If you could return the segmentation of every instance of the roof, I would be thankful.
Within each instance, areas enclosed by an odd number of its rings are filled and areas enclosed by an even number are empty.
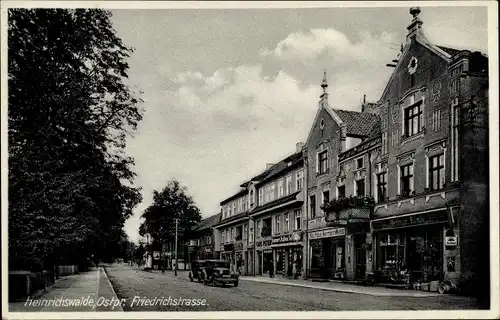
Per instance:
[[[450,55],[453,56],[457,54],[463,50],[461,50],[452,48],[441,46],[435,46],[437,47],[444,51]]]
[[[379,117],[373,114],[365,112],[360,112],[343,110],[339,109],[334,109],[334,111],[341,119],[346,125],[347,135],[356,136],[360,136],[365,137],[369,136],[372,131],[379,121]]]
[[[248,193],[248,190],[246,189],[242,189],[242,190],[220,202],[221,206],[229,201],[230,201]]]
[[[381,122],[380,117],[374,124],[369,134],[367,139],[369,139],[377,137],[381,135]]]
[[[222,219],[213,225],[213,227],[230,222],[231,222],[241,219],[239,218],[243,218],[247,216],[248,216],[248,211],[247,211],[240,213],[236,215],[235,215],[228,217],[230,218]]]
[[[285,171],[289,166],[290,161],[292,166],[298,163],[302,160],[302,151],[298,151],[288,156],[279,162],[273,165],[269,168],[260,174],[252,178],[251,181],[257,181],[261,182],[277,175]]]
[[[193,228],[193,231],[200,231],[208,229],[212,227],[221,220],[221,213],[218,213],[202,220]]]
[[[300,193],[301,192],[300,190],[292,193],[291,194],[273,201],[257,207],[252,211],[252,215],[260,212],[266,209],[271,208],[274,206],[276,206],[296,199],[296,195]]]

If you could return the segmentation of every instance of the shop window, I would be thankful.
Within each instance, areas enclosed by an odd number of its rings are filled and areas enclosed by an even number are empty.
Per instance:
[[[443,188],[445,180],[444,181],[445,176],[444,169],[444,153],[439,155],[435,156],[429,158],[429,176],[430,190],[438,190]]]
[[[387,197],[387,174],[388,173],[384,172],[383,173],[377,174],[377,200],[378,202],[382,202],[386,201]]]
[[[398,270],[405,267],[403,266],[404,256],[404,244],[399,238],[399,234],[386,234],[381,237],[379,246],[380,248],[380,268],[387,270]]]

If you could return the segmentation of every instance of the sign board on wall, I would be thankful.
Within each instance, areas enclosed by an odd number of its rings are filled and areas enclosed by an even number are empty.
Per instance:
[[[445,239],[445,246],[450,247],[454,247],[458,245],[458,240],[456,236],[446,236]]]
[[[272,242],[274,244],[292,242],[297,242],[301,240],[301,233],[295,232],[295,233],[284,235],[277,236],[273,237]]]
[[[341,236],[345,236],[346,232],[345,233],[345,228],[328,228],[330,229],[326,229],[318,231],[314,231],[309,233],[309,239],[314,240],[312,239],[317,239],[334,237]]]

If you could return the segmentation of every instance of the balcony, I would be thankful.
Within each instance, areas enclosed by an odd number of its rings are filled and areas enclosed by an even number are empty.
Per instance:
[[[371,213],[375,205],[375,200],[370,197],[352,197],[334,199],[327,203],[325,203],[320,207],[325,213],[325,220],[328,226],[352,226],[356,225],[362,228],[369,228],[369,222]]]

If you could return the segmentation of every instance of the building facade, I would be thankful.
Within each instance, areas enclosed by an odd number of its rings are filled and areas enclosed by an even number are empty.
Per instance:
[[[294,153],[275,164],[267,164],[266,170],[242,184],[239,192],[221,202],[222,219],[215,226],[216,251],[218,247],[221,258],[232,262],[232,266],[242,274],[247,275],[266,274],[272,269],[278,274],[289,275],[301,275],[303,262],[303,229],[304,217],[302,212],[304,179],[302,143],[298,143]]]
[[[348,111],[331,107],[339,103],[328,99],[326,72],[321,86],[323,91],[305,144],[298,144],[295,153],[276,164],[270,164],[263,173],[243,183],[240,192],[221,202],[222,219],[215,227],[216,248],[246,275],[266,274],[271,267],[278,274],[299,274],[307,278],[388,281],[410,283],[448,280],[476,292],[489,292],[489,201],[488,148],[488,57],[480,53],[433,45],[424,36],[419,8],[410,8],[412,17],[405,42],[395,63],[387,65],[394,69],[379,100],[375,103],[363,102],[359,111]]]
[[[192,230],[194,234],[193,238],[189,240],[188,249],[188,262],[195,260],[215,259],[219,258],[215,250],[214,243],[215,245],[213,226],[221,220],[221,215],[222,214],[218,213],[200,221]]]
[[[408,27],[408,35],[392,74],[378,103],[363,103],[361,112],[350,112],[332,109],[328,103],[325,80],[316,118],[307,141],[307,196],[305,206],[308,211],[309,276],[334,278],[343,276],[351,280],[373,275],[380,281],[438,281],[447,280],[457,283],[473,283],[482,287],[489,285],[486,279],[488,262],[487,255],[479,253],[478,247],[488,248],[488,170],[487,117],[488,95],[488,58],[480,53],[437,46],[428,42],[423,33],[419,8],[411,8],[413,19]],[[320,203],[329,202],[323,213]],[[348,144],[349,136],[357,139]],[[478,168],[477,163],[485,164]]]

